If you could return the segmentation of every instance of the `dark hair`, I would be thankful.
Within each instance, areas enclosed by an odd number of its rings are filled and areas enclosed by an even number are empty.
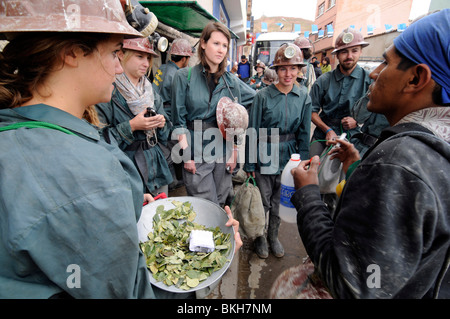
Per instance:
[[[171,55],[171,60],[174,62],[178,62],[182,60],[182,59],[186,57],[187,58],[189,58],[189,56],[173,55]]]
[[[412,67],[413,67],[418,64],[408,58],[404,55],[396,48],[395,49],[396,54],[400,57],[400,61],[397,67],[398,70],[405,71]],[[450,103],[444,104],[443,100],[442,99],[442,86],[435,81],[435,85],[432,94],[432,99],[433,103],[437,105],[448,106],[450,105]]]
[[[229,47],[231,40],[231,36],[229,31],[226,26],[219,22],[210,22],[203,30],[200,39],[200,43],[204,42],[206,43],[210,38],[212,33],[216,31],[220,32],[225,35],[228,41],[228,48],[227,53],[223,61],[219,64],[219,68],[217,72],[214,79],[215,83],[218,83],[219,78],[225,73],[227,65],[227,60],[229,52]],[[209,66],[206,59],[204,50],[201,45],[199,45],[198,54],[201,63],[209,74],[209,70],[210,72]]]
[[[0,109],[12,108],[19,106],[32,99],[33,93],[47,78],[51,73],[63,67],[64,63],[61,52],[68,52],[72,51],[76,48],[80,48],[87,55],[92,54],[96,49],[99,43],[108,39],[111,35],[109,34],[58,32],[28,32],[20,35],[12,40],[6,46],[0,54]]]
[[[311,48],[303,48],[305,49],[301,49],[304,59],[307,60],[311,58],[312,56],[312,52]]]
[[[322,58],[322,62],[324,60],[328,63],[326,64],[330,64],[330,61],[329,57],[326,56]]]

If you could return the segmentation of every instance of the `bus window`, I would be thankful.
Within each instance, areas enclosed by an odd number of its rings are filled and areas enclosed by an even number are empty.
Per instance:
[[[279,40],[269,40],[265,41],[256,41],[253,59],[253,63],[255,64],[259,61],[263,62],[266,66],[270,66],[273,62],[276,53],[280,46],[285,43],[291,42],[293,41]]]

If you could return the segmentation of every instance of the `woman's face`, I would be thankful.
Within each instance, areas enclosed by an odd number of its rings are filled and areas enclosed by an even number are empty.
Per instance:
[[[227,37],[219,31],[213,31],[211,35],[207,42],[202,42],[201,46],[204,51],[206,60],[210,68],[213,72],[217,71],[219,64],[223,61],[227,54],[228,50],[228,45],[229,45]]]
[[[118,52],[121,50],[123,38],[122,36],[113,36],[109,39],[98,44],[97,49],[93,54],[86,56],[86,62],[81,65],[84,76],[84,80],[82,84],[90,94],[86,96],[85,106],[103,102],[109,102],[114,88],[115,76],[123,72],[120,62],[117,56]]]
[[[293,86],[297,78],[297,75],[299,71],[299,69],[297,65],[285,65],[287,66],[282,66],[278,67],[277,71],[278,79],[279,77],[279,82],[278,84],[283,87],[288,88]]]
[[[132,50],[130,50],[130,55],[126,60],[122,60],[122,67],[125,73],[132,83],[137,83],[141,77],[146,74],[151,63],[151,56],[149,53]]]

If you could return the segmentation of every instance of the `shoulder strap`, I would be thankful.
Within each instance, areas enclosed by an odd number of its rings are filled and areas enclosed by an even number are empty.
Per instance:
[[[18,122],[7,126],[1,127],[0,128],[0,132],[4,131],[13,130],[24,127],[31,128],[44,128],[58,130],[67,134],[72,135],[76,135],[76,134],[58,125],[46,122],[36,121],[29,121],[27,122]]]
[[[187,82],[190,82],[191,74],[192,67],[189,67],[187,80],[189,81]]]

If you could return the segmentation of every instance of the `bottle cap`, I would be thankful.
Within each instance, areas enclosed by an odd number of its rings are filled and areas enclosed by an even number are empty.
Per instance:
[[[300,161],[300,154],[291,154],[291,160],[296,161]]]

